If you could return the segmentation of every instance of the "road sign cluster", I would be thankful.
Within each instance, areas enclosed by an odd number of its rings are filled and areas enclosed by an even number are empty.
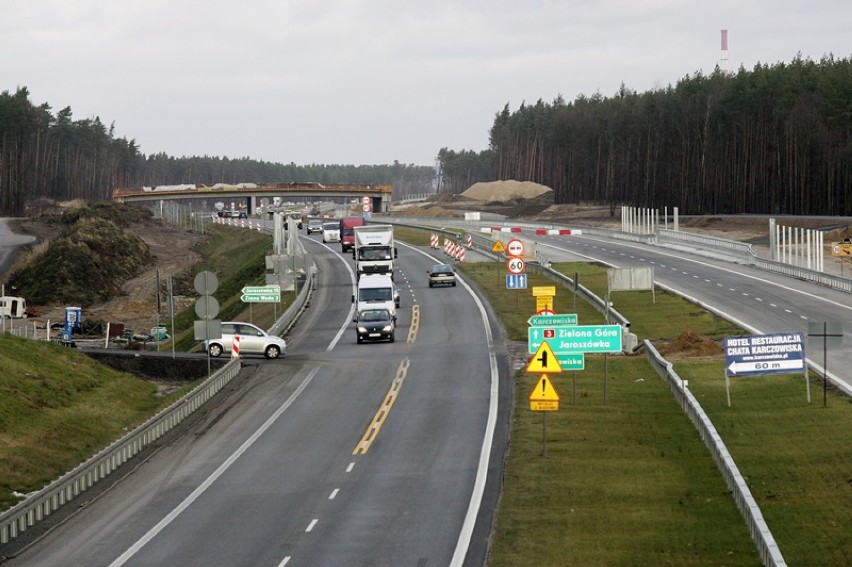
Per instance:
[[[537,300],[537,313],[528,319],[528,351],[533,354],[526,369],[527,373],[539,373],[541,377],[530,396],[530,409],[534,411],[557,411],[559,398],[551,381],[547,380],[548,375],[569,371],[583,370],[585,366],[585,353],[601,353],[622,352],[622,331],[620,325],[597,325],[579,326],[577,314],[556,314],[553,307],[556,290],[555,286],[534,286],[532,292]]]

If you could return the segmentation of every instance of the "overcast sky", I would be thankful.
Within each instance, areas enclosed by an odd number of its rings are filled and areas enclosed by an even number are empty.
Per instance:
[[[508,102],[510,109],[563,95],[569,102],[581,94],[612,96],[622,83],[639,92],[664,87],[698,71],[710,74],[721,59],[720,29],[729,29],[729,67],[750,69],[757,63],[789,62],[799,53],[816,61],[829,53],[840,59],[852,56],[852,0],[719,0],[715,1],[657,0],[193,0],[0,0],[0,92],[27,86],[33,104],[49,103],[55,113],[70,105],[75,120],[98,116],[106,124],[115,123],[116,136],[135,139],[143,153],[243,157],[295,164],[432,164],[441,147],[479,151],[488,148],[488,133],[496,113]]]

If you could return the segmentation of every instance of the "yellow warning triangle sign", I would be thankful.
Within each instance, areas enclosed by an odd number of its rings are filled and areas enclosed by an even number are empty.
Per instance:
[[[497,253],[503,253],[505,250],[502,241],[498,240],[496,240],[492,248],[492,252]]]
[[[542,375],[534,389],[529,396],[529,401],[558,401],[559,397],[551,382],[546,375]]]
[[[526,373],[562,373],[562,368],[555,354],[547,341],[543,341],[533,356],[530,360],[526,369]]]

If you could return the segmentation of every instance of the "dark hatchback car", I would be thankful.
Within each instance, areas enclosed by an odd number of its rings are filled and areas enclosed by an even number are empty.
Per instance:
[[[456,278],[454,270],[452,266],[448,264],[436,264],[429,270],[427,270],[430,288],[439,285],[447,285],[456,286]]]
[[[355,319],[357,340],[359,344],[367,340],[375,341],[380,340],[387,340],[394,343],[395,337],[395,325],[396,317],[391,314],[389,310],[385,309],[365,309],[357,314]]]

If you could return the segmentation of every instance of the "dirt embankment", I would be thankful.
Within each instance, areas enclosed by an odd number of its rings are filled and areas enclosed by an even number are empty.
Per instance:
[[[146,333],[157,323],[157,278],[159,270],[161,318],[165,317],[166,281],[171,276],[177,310],[193,302],[192,267],[204,259],[197,249],[207,239],[203,235],[162,223],[142,209],[110,203],[73,203],[43,211],[41,215],[14,223],[13,230],[35,236],[39,242],[20,255],[6,279],[8,285],[15,287],[16,293],[26,298],[36,317],[25,322],[41,327],[63,321],[65,306],[82,307],[83,321],[121,323],[129,329]]]

